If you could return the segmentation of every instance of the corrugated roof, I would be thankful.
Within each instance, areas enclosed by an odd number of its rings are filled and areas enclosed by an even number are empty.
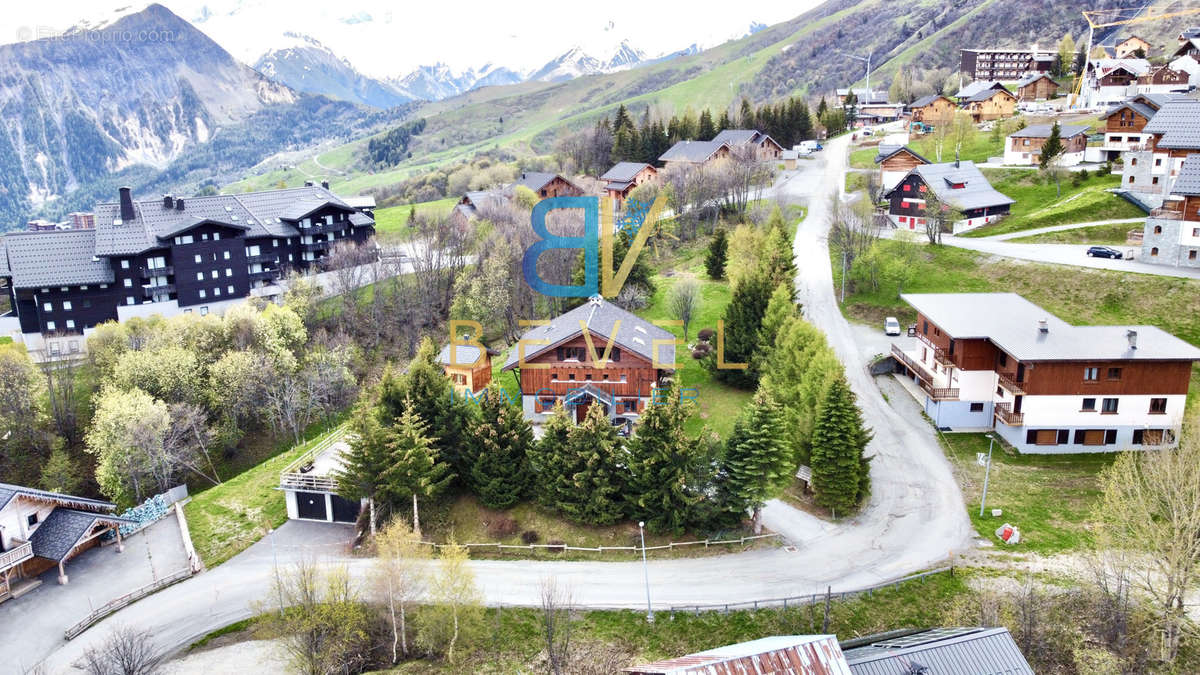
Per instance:
[[[1184,161],[1171,192],[1174,194],[1190,196],[1200,196],[1200,154],[1190,154]]]
[[[1012,293],[942,293],[938,294],[904,294],[901,298],[955,339],[978,338],[988,339],[1018,360],[1027,361],[1069,360],[1129,360],[1150,361],[1173,360],[1200,361],[1200,349],[1154,326],[1139,325],[1073,326],[1019,295]],[[1137,348],[1131,350],[1128,331],[1135,331]],[[1042,333],[1038,324],[1046,320],[1048,331]]]
[[[1023,138],[1047,138],[1051,135],[1053,124],[1040,124],[1038,125],[1030,125],[1009,135],[1010,137]],[[1064,139],[1071,138],[1080,134],[1087,134],[1090,128],[1088,125],[1060,125],[1060,137]]]
[[[648,163],[634,162],[619,162],[599,178],[606,181],[627,183],[632,181],[638,173],[648,167],[653,168]]]
[[[976,166],[970,161],[918,165],[910,171],[918,174],[926,185],[933,191],[937,198],[961,210],[966,210],[1011,204],[1014,200],[995,190]],[[963,188],[953,188],[946,182],[947,177],[955,184],[963,184]]]
[[[29,288],[49,286],[81,285],[114,282],[113,272],[107,260],[96,258],[96,229],[11,233],[5,239],[5,247],[13,286],[17,288]]]
[[[849,675],[850,671],[834,635],[801,635],[797,636],[773,636],[731,645],[693,654],[642,665],[625,668],[625,672],[643,674],[666,675],[707,675],[721,673],[739,673],[745,675],[775,675],[783,673],[794,675]]]
[[[525,341],[524,358],[528,360],[550,349],[555,345],[582,333],[581,323],[586,326],[592,338],[597,357],[601,356],[609,341],[626,351],[635,353],[649,361],[653,361],[654,340],[668,341],[657,345],[658,363],[665,366],[675,362],[675,348],[673,334],[605,300],[593,299],[553,319],[549,324],[535,327],[525,333],[520,339]],[[519,365],[519,348],[510,349],[503,369],[507,370]],[[616,335],[612,334],[614,326],[618,327]]]
[[[1142,130],[1147,133],[1162,134],[1156,146],[1171,149],[1200,149],[1200,100],[1182,98],[1168,101]]]
[[[1033,675],[1033,671],[1015,643],[1006,628],[957,628],[926,631],[891,640],[884,640],[866,646],[846,649],[843,653],[853,675],[908,675],[917,671],[916,666],[924,666],[930,675]]]
[[[696,141],[684,140],[678,142],[659,157],[659,161],[703,162],[710,158],[722,147],[729,147],[726,143],[719,141]]]

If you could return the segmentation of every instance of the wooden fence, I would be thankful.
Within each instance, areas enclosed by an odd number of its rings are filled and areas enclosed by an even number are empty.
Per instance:
[[[97,622],[123,608],[157,591],[189,578],[193,574],[190,565],[170,575],[110,601],[92,611],[83,619],[65,631],[65,640],[70,640],[82,633]]]
[[[912,575],[891,581],[862,588],[834,593],[828,586],[825,593],[816,593],[805,595],[736,602],[699,605],[672,606],[669,611],[690,612],[717,611],[726,612],[739,609],[758,609],[766,607],[777,607],[802,606],[825,602],[836,598],[840,600],[864,594],[870,596],[873,592],[911,581],[920,580],[932,575],[948,572],[953,576],[954,569],[951,565]]]
[[[456,545],[469,549],[474,548],[490,548],[498,550],[511,550],[534,551],[538,549],[546,549],[556,552],[574,551],[598,553],[621,552],[640,552],[644,548],[640,546],[615,546],[581,547],[555,543],[510,545],[497,542],[487,543],[465,543]],[[645,551],[668,550],[692,546],[743,545],[747,542],[762,539],[781,537],[778,533],[754,535],[725,540],[699,540],[683,542],[670,542],[664,545],[650,546],[645,547]],[[421,543],[436,549],[446,547],[450,544],[439,544],[434,542],[422,541]]]

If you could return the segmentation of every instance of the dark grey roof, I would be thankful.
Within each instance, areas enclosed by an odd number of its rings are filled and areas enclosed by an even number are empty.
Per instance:
[[[1026,72],[1016,83],[1017,88],[1025,86],[1043,78],[1047,78],[1053,80],[1047,73],[1038,71]]]
[[[1156,109],[1141,102],[1130,100],[1117,105],[1111,108],[1098,118],[1104,120],[1116,113],[1127,108],[1148,120],[1152,119],[1155,115]]]
[[[1154,116],[1144,128],[1144,132],[1162,135],[1156,146],[1171,149],[1200,149],[1200,100],[1181,98],[1167,102]]]
[[[723,142],[731,146],[752,143],[761,143],[768,140],[775,145],[780,145],[775,140],[765,133],[752,129],[727,129],[718,133],[712,140],[718,142]]]
[[[1006,89],[1002,87],[1000,88],[991,88],[980,91],[966,98],[964,102],[980,102],[985,101],[1000,93],[1008,94],[1011,98],[1014,95]]]
[[[925,164],[930,164],[928,160],[909,147],[902,145],[879,144],[878,149],[878,153],[874,160],[878,164],[903,151],[907,152],[915,157]]]
[[[165,207],[161,199],[134,200],[135,219],[131,222],[116,223],[120,218],[119,203],[101,203],[95,207],[96,231],[96,255],[108,256],[133,254],[162,246],[160,239],[172,236],[188,223],[206,219],[246,228],[246,238],[267,237],[287,237],[300,235],[294,223],[322,206],[331,205],[347,211],[355,210],[327,189],[317,186],[300,187],[238,194],[185,197],[183,210]]]
[[[1171,190],[1172,194],[1191,196],[1200,196],[1200,154],[1190,154],[1185,160],[1176,179],[1174,186]]]
[[[955,95],[956,98],[962,99],[971,97],[983,91],[998,88],[1003,88],[1001,82],[985,80],[975,80],[962,87]]]
[[[99,521],[114,524],[136,524],[137,521],[109,515],[64,508],[55,508],[45,520],[39,524],[29,539],[35,556],[56,561],[60,561],[67,557],[71,552]]]
[[[1138,360],[1153,361],[1200,360],[1200,349],[1156,327],[1142,325],[1072,326],[1019,295],[1012,293],[935,293],[931,294],[905,294],[901,297],[945,332],[956,339],[980,338],[989,340],[1020,361]],[[1130,349],[1128,331],[1136,331],[1137,349]],[[1038,323],[1044,319],[1047,323],[1047,332],[1041,332]]]
[[[662,155],[659,157],[659,161],[703,162],[707,160],[723,146],[728,147],[728,144],[721,141],[697,141],[683,140],[676,143]]]
[[[481,351],[478,347],[470,345],[455,345],[447,344],[442,348],[437,357],[438,363],[456,367],[470,367],[481,357]],[[451,359],[451,347],[455,347],[454,352],[454,360]]]
[[[1023,138],[1047,138],[1051,135],[1053,124],[1040,124],[1038,125],[1031,125],[1010,134],[1010,137]],[[1080,134],[1087,134],[1090,128],[1088,125],[1060,125],[1060,137],[1064,139],[1071,138]]]
[[[636,176],[640,172],[651,165],[639,162],[619,162],[599,178],[606,181],[627,183],[632,181]]]
[[[918,664],[927,668],[930,674],[977,675],[1033,675],[1033,671],[1006,628],[957,628],[935,629],[879,641],[863,646],[844,649],[844,656],[853,675],[905,675],[917,671],[912,667]]]
[[[860,104],[865,103],[886,103],[888,98],[888,92],[883,90],[873,90],[869,91],[865,88],[854,88],[853,91]],[[850,90],[849,88],[838,88],[835,93],[839,96],[846,96]]]
[[[32,288],[46,286],[82,285],[114,282],[113,273],[108,261],[96,258],[97,230],[75,230],[11,233],[5,237],[5,247],[13,286],[17,288]]]
[[[919,174],[925,183],[941,201],[946,202],[958,209],[965,210],[1012,204],[1014,200],[995,190],[976,166],[970,161],[918,165],[910,171]],[[965,184],[962,188],[952,188],[948,182],[956,184]]]
[[[935,101],[942,98],[946,98],[945,96],[938,94],[932,94],[923,96],[913,101],[909,106],[910,109],[924,107],[931,104]]]
[[[24,495],[54,501],[61,504],[77,508],[93,508],[107,512],[115,509],[115,504],[105,501],[53,492],[6,483],[0,483],[0,510],[12,499],[19,495]]]
[[[499,191],[491,190],[493,191],[469,191],[465,195],[470,207],[478,208],[486,205],[497,206],[503,203],[506,199],[505,195]]]
[[[560,175],[554,173],[540,172],[523,172],[517,181],[513,183],[511,187],[519,185],[525,186],[536,193],[547,184]],[[563,178],[564,181],[571,183],[567,179]]]
[[[605,300],[594,298],[582,305],[555,318],[548,324],[532,328],[520,338],[525,341],[524,358],[528,360],[562,342],[582,333],[581,322],[585,325],[592,337],[597,357],[601,356],[608,342],[628,352],[632,352],[653,362],[653,340],[668,340],[657,345],[659,363],[665,365],[675,362],[675,348],[673,334]],[[504,370],[519,366],[519,348],[512,348],[504,365]],[[612,329],[620,322],[615,336]]]

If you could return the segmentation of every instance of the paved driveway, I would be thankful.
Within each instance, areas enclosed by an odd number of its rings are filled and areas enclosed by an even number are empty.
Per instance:
[[[42,574],[42,586],[19,598],[0,604],[0,644],[5,647],[6,656],[16,655],[16,661],[0,660],[0,672],[21,672],[64,644],[63,632],[98,606],[186,567],[188,563],[177,521],[173,514],[126,539],[124,552],[118,553],[115,545],[93,548],[66,563],[69,585],[57,585],[57,567]]]

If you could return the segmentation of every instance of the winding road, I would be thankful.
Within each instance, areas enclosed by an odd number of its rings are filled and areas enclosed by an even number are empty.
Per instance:
[[[826,237],[829,212],[827,195],[842,189],[848,137],[829,141],[820,161],[827,163],[817,179],[784,182],[776,188],[792,196],[810,196],[808,216],[799,228],[793,245],[798,269],[797,290],[807,317],[824,331],[844,364],[867,423],[874,429],[871,498],[863,512],[848,522],[827,523],[775,500],[763,511],[766,524],[789,539],[793,547],[701,558],[651,561],[648,568],[651,601],[657,610],[676,605],[731,603],[833,591],[858,589],[928,568],[971,546],[971,533],[962,497],[929,423],[914,415],[902,416],[883,397],[866,371],[866,356],[855,340],[855,332],[836,308]],[[344,557],[338,544],[349,532],[337,526],[292,521],[275,532],[275,541],[262,541],[226,563],[129,606],[50,654],[19,655],[27,663],[44,658],[45,673],[67,673],[87,648],[103,641],[115,625],[150,629],[156,650],[164,654],[176,652],[205,634],[270,607],[269,586],[277,557],[280,564],[311,556],[346,564],[355,578],[365,579],[372,562]],[[647,600],[641,562],[476,561],[471,564],[488,604],[538,605],[541,580],[554,576],[560,588],[569,588],[575,605],[594,608],[645,608]]]

